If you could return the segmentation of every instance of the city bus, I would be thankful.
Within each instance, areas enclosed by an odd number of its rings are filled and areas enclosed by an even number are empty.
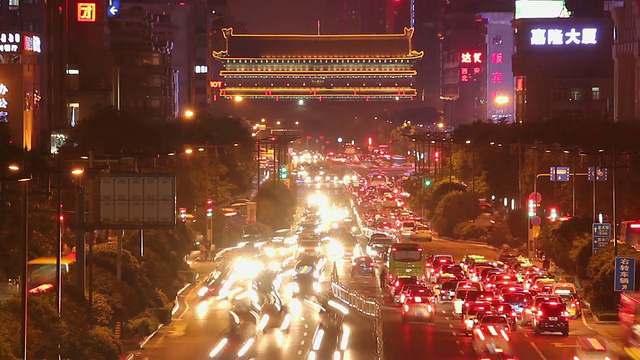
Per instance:
[[[619,234],[619,242],[626,243],[630,245],[640,251],[640,220],[631,220],[629,221],[623,221],[620,223]]]
[[[395,278],[402,276],[414,276],[421,282],[426,281],[426,269],[425,254],[422,247],[415,243],[396,243],[391,245],[385,257],[385,268],[383,271],[388,279],[388,283],[392,283]]]
[[[55,287],[56,277],[56,257],[40,257],[28,261],[27,284],[29,293],[33,294],[46,292],[51,290]],[[61,257],[61,272],[62,276],[69,273],[76,260],[74,253]]]
[[[640,358],[640,292],[620,292],[620,301],[618,317],[624,333],[624,350],[629,359],[639,360]]]

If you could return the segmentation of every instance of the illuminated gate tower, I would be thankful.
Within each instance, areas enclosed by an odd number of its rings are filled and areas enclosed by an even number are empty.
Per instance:
[[[413,29],[405,29],[403,34],[357,35],[309,35],[233,34],[233,28],[223,29],[227,50],[213,52],[214,58],[222,62],[221,79],[213,79],[210,83],[212,88],[220,87],[219,92],[213,92],[214,99],[219,96],[229,99],[247,98],[286,99],[386,100],[411,100],[416,96],[414,63],[423,57],[424,52],[412,50]]]

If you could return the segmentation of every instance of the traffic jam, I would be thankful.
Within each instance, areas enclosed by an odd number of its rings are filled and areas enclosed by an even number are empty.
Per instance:
[[[535,338],[548,335],[562,338],[570,336],[572,320],[581,319],[582,302],[575,285],[543,269],[541,265],[515,253],[503,252],[492,259],[476,254],[466,254],[456,259],[452,254],[429,252],[434,236],[429,221],[404,206],[407,195],[401,191],[401,182],[379,175],[369,176],[369,181],[352,188],[353,206],[364,231],[368,236],[366,248],[367,262],[374,264],[378,275],[377,281],[384,295],[388,290],[388,297],[383,298],[385,304],[399,309],[402,326],[420,324],[428,326],[437,322],[448,323],[451,335],[470,338],[475,356],[461,358],[494,359],[521,359],[520,351],[512,342],[514,332]],[[580,334],[575,341],[566,346],[571,349],[573,359],[611,359],[616,358],[607,348],[603,338]],[[543,359],[560,358],[541,355]]]

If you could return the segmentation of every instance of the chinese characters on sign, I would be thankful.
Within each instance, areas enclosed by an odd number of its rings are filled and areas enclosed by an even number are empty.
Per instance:
[[[502,83],[503,77],[503,76],[502,72],[495,72],[493,73],[492,74],[492,83]]]
[[[608,170],[607,168],[595,167],[589,167],[588,170],[587,174],[588,178],[588,181],[607,181]]]
[[[627,292],[628,291],[635,291],[635,258],[629,257],[616,257],[615,262],[615,275],[614,290],[617,291]]]
[[[577,45],[583,44],[584,45],[590,45],[597,44],[597,28],[584,28],[580,31],[572,28],[568,31],[561,29],[546,29],[538,28],[531,30],[530,44],[535,46],[544,45],[554,45],[558,46],[574,44]]]
[[[497,64],[503,63],[503,54],[502,52],[499,52],[491,54],[492,59],[492,63]]]
[[[18,33],[0,33],[0,52],[10,52],[14,53],[18,52],[19,48],[19,44],[22,36]]]
[[[611,223],[593,223],[592,234],[592,240],[593,238],[592,247],[592,253],[596,253],[599,249],[609,244],[611,240]]]
[[[8,102],[6,96],[8,94],[9,90],[7,86],[3,83],[0,83],[0,123],[4,122],[5,123],[9,122],[8,121],[8,114],[7,110],[8,106]]]
[[[569,167],[551,167],[550,170],[550,181],[554,181],[565,182],[569,181],[570,176],[570,172]]]
[[[42,52],[41,45],[41,40],[39,36],[25,36],[23,37],[24,43],[24,47],[23,45],[24,50],[29,51],[35,52],[36,53],[40,53]]]
[[[96,22],[96,3],[77,3],[77,22]]]
[[[460,81],[463,82],[477,81],[477,78],[470,76],[473,75],[478,75],[482,73],[482,68],[478,65],[471,67],[460,67]],[[482,57],[482,52],[472,52],[469,51],[460,53],[460,64],[482,64],[483,60]]]

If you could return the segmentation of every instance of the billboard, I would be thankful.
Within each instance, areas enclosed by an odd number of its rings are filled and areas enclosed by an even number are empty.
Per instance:
[[[539,53],[596,52],[604,52],[610,55],[611,48],[613,41],[613,27],[610,19],[590,18],[561,18],[557,19],[525,19],[515,20],[513,24],[516,29],[515,37],[517,53],[528,53],[532,52]]]
[[[568,18],[570,15],[569,11],[566,9],[564,0],[515,0],[515,19],[528,18]]]
[[[175,227],[176,219],[176,207],[175,176],[171,174],[143,173],[135,174],[107,174],[99,176],[99,221],[97,228],[118,229],[158,229]]]

